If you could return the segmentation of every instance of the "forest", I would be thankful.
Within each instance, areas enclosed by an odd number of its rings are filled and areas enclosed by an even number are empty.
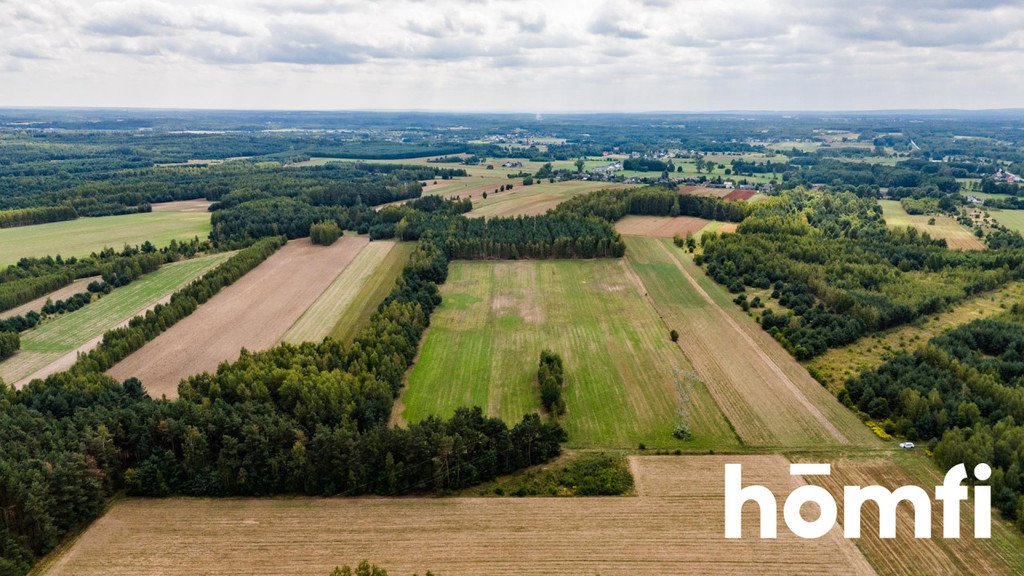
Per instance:
[[[993,467],[992,485],[994,506],[1024,529],[1024,392],[1020,385],[1024,374],[1024,311],[1018,303],[1009,311],[995,317],[978,320],[956,327],[932,339],[924,346],[912,353],[900,353],[879,368],[848,380],[840,396],[846,403],[882,425],[887,432],[911,439],[928,442],[940,466],[946,468],[964,462],[970,470],[977,463],[985,462]]]

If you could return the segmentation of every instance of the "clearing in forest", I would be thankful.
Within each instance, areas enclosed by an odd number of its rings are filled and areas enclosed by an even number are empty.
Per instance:
[[[730,295],[706,276],[687,254],[669,240],[626,236],[627,258],[648,291],[649,297],[666,325],[679,331],[679,346],[689,359],[741,439],[748,444],[761,446],[814,447],[832,445],[859,445],[876,446],[878,441],[856,416],[843,406],[771,337],[732,303]]]
[[[69,367],[76,361],[78,352],[88,351],[100,342],[104,333],[125,324],[133,317],[168,299],[172,293],[213,268],[227,258],[230,254],[222,253],[164,265],[156,271],[141,277],[130,284],[117,289],[76,311],[55,317],[21,334],[21,350],[0,365],[0,379],[20,387],[35,378],[42,378]]]
[[[535,383],[540,351],[547,348],[562,355],[566,365],[565,397],[568,408],[561,421],[569,433],[569,446],[636,448],[640,442],[650,447],[699,448],[736,446],[735,436],[681,351],[670,341],[668,330],[642,296],[635,278],[621,260],[560,261],[452,262],[447,282],[441,288],[443,302],[433,316],[418,359],[408,375],[402,402],[396,407],[397,415],[412,423],[433,414],[449,416],[457,407],[477,405],[513,424],[540,407],[539,391]],[[685,443],[671,436],[678,423],[686,423],[694,437]]]
[[[152,397],[176,397],[179,382],[186,377],[215,370],[220,363],[237,359],[243,348],[252,351],[264,350],[276,344],[282,336],[331,284],[369,242],[366,237],[344,236],[329,247],[315,246],[307,239],[293,240],[243,277],[221,291],[191,314],[110,369],[107,373],[118,379],[138,377]]]
[[[598,190],[627,188],[624,184],[594,181],[570,180],[552,183],[545,181],[528,186],[518,185],[511,190],[495,194],[493,189],[488,191],[488,196],[485,200],[482,196],[473,196],[473,211],[468,214],[469,217],[481,216],[485,217],[531,215],[543,214],[569,198]]]
[[[446,576],[582,574],[669,576],[709,575],[756,576],[870,576],[876,573],[852,541],[843,539],[838,528],[816,540],[802,540],[786,530],[779,508],[779,539],[756,539],[757,511],[753,504],[744,507],[744,539],[724,539],[724,507],[721,480],[725,463],[743,463],[744,482],[768,486],[777,494],[786,494],[805,482],[789,475],[789,462],[781,456],[632,457],[638,492],[637,497],[543,498],[446,498],[120,499],[64,552],[44,560],[39,573],[111,576],[149,574],[293,575],[328,574],[337,565],[369,559],[395,575],[432,572]]]
[[[620,234],[672,238],[677,235],[684,238],[689,235],[698,236],[700,232],[709,225],[711,221],[696,217],[686,216],[671,217],[655,216],[637,216],[629,215],[615,223],[615,228]]]
[[[60,255],[82,257],[109,247],[119,250],[126,245],[138,245],[148,240],[158,247],[166,246],[172,240],[188,240],[194,237],[206,238],[211,229],[211,218],[208,212],[197,209],[197,200],[154,205],[153,212],[136,214],[96,217],[85,217],[74,220],[0,229],[0,266],[12,265],[24,257],[36,257]]]
[[[976,236],[969,230],[947,215],[909,215],[899,201],[887,200],[878,201],[883,209],[883,216],[888,227],[912,227],[923,233],[927,232],[933,239],[945,239],[949,248],[956,250],[982,250],[986,248],[984,241]],[[934,224],[928,224],[934,218]]]

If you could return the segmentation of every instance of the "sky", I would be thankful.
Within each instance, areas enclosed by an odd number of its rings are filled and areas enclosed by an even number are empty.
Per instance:
[[[177,1],[0,0],[0,106],[61,106],[250,109],[515,111],[522,112],[600,111],[833,110],[1024,107],[1024,2],[924,0],[606,0],[484,0],[456,2],[445,0],[323,0]]]

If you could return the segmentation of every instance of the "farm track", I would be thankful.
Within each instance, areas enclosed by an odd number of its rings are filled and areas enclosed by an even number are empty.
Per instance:
[[[365,237],[342,237],[330,247],[313,246],[308,239],[292,241],[236,282],[225,288],[191,314],[109,370],[108,374],[119,379],[138,377],[152,397],[176,397],[179,382],[186,377],[215,370],[220,363],[237,359],[243,347],[250,351],[266,350],[278,342],[281,337],[352,261],[369,242]]]

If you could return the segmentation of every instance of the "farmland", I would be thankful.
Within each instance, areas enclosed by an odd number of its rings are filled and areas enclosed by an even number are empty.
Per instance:
[[[413,422],[432,414],[450,415],[457,406],[478,405],[510,422],[539,408],[539,394],[534,383],[540,351],[549,347],[565,359],[567,413],[562,419],[572,446],[635,447],[641,442],[650,447],[725,446],[736,444],[734,436],[702,384],[689,377],[693,370],[685,356],[669,341],[668,330],[643,298],[622,261],[487,262],[456,262],[451,265],[449,278],[442,288],[443,303],[434,316],[418,360],[409,374],[404,397],[404,419]],[[684,421],[695,437],[687,443],[672,438],[673,428]]]
[[[876,441],[858,419],[830,395],[777,343],[731,303],[729,294],[704,275],[691,259],[667,240],[627,236],[627,259],[649,293],[649,297],[666,325],[680,332],[679,344],[744,443],[754,445],[817,446],[832,444],[874,445]]]
[[[753,505],[744,508],[744,540],[724,540],[723,497],[719,484],[725,462],[744,463],[744,482],[766,485],[782,495],[804,482],[788,475],[788,461],[780,456],[686,456],[682,457],[634,457],[631,464],[637,479],[638,497],[575,498],[233,499],[202,499],[120,500],[64,553],[50,558],[40,573],[115,576],[125,574],[328,574],[335,565],[369,559],[396,574],[433,572],[443,575],[603,574],[611,576],[641,573],[654,576],[705,574],[795,576],[840,575],[865,576],[876,574],[858,549],[835,529],[820,540],[801,540],[787,531],[779,513],[780,537],[776,540],[755,540],[756,510]]]
[[[862,514],[862,537],[856,543],[880,575],[907,576],[923,574],[931,576],[955,576],[965,574],[1010,575],[1024,572],[1024,539],[1010,524],[994,519],[991,540],[973,539],[973,504],[967,503],[961,509],[961,539],[942,539],[942,508],[940,502],[932,501],[932,539],[917,539],[913,537],[914,526],[912,508],[902,503],[897,511],[896,539],[881,539],[878,533],[879,511],[877,505],[864,506]],[[832,462],[831,475],[827,477],[808,476],[810,482],[825,487],[836,499],[839,509],[843,509],[843,486],[880,485],[892,490],[901,486],[916,485],[929,490],[943,481],[941,475],[932,462],[915,453],[894,455],[890,460],[868,457],[842,459]]]
[[[394,279],[390,282],[378,276],[378,269],[386,263],[396,260],[390,256],[397,247],[397,243],[392,241],[377,241],[371,243],[361,250],[355,258],[283,336],[282,341],[297,343],[309,341],[317,342],[332,334],[336,328],[347,329],[354,320],[347,320],[343,322],[342,318],[349,316],[348,310],[354,306],[358,307],[356,301],[359,296],[379,284],[386,290],[390,289]],[[402,252],[409,252],[403,248]],[[389,269],[394,266],[385,266]]]
[[[1024,210],[990,210],[991,217],[1004,226],[1012,230],[1024,233]]]
[[[806,366],[826,385],[833,391],[838,391],[847,379],[857,375],[862,371],[875,369],[891,357],[902,352],[911,352],[932,338],[947,330],[974,320],[1002,312],[1024,299],[1024,283],[1012,282],[999,289],[978,295],[963,302],[946,311],[923,318],[913,323],[887,331],[867,336],[850,345],[829,350],[824,354],[807,362]]]
[[[237,359],[242,349],[263,350],[277,343],[283,335],[332,283],[335,279],[368,243],[367,238],[350,236],[339,240],[329,247],[314,246],[307,240],[292,241],[240,280],[220,292],[194,312],[109,370],[109,374],[119,379],[138,377],[152,396],[176,397],[178,383],[185,377],[207,371],[214,371],[221,362]]]
[[[75,361],[77,352],[92,349],[105,332],[125,323],[133,317],[169,297],[172,292],[208,271],[227,258],[228,254],[216,254],[166,265],[126,286],[118,289],[77,311],[57,317],[23,333],[21,350],[13,357],[0,364],[0,379],[23,386],[30,378],[41,377],[66,368]]]
[[[951,249],[962,250],[980,250],[985,248],[984,242],[969,230],[947,215],[909,215],[898,201],[886,200],[879,201],[883,209],[883,216],[888,226],[912,227],[921,232],[926,232],[932,237],[938,239],[945,239]],[[930,219],[934,219],[935,224],[928,224]]]
[[[685,237],[689,235],[698,236],[703,231],[728,232],[735,231],[736,224],[732,223],[716,222],[688,216],[670,217],[646,216],[628,216],[616,222],[615,227],[620,234],[669,238],[676,236]]]
[[[47,300],[55,300],[65,299],[77,293],[86,292],[89,282],[102,279],[98,276],[79,279],[64,287],[41,297],[6,311],[0,312],[0,320],[15,316],[26,314],[30,311],[34,311],[38,312],[45,304]]]
[[[495,194],[491,190],[487,199],[474,197],[474,209],[467,216],[482,216],[486,217],[501,216],[532,215],[542,214],[570,197],[602,189],[615,189],[627,187],[623,184],[591,181],[570,180],[556,183],[542,182],[527,186],[517,187],[512,190]]]
[[[186,240],[195,237],[205,238],[210,231],[210,213],[197,208],[197,202],[187,201],[154,206],[153,212],[136,214],[98,217],[12,228],[0,229],[0,266],[16,263],[20,258],[51,255],[74,256],[84,256],[107,247],[119,249],[126,245],[138,245],[148,240],[158,247],[166,246],[172,240]]]

